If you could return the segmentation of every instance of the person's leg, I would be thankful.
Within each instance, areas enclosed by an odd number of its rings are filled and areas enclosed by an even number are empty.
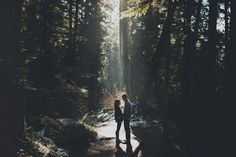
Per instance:
[[[119,141],[119,133],[121,126],[121,122],[117,122],[117,128],[115,134],[116,132],[116,141]]]
[[[130,124],[129,120],[125,120],[124,123],[124,128],[126,133],[126,137],[127,143],[130,142]]]

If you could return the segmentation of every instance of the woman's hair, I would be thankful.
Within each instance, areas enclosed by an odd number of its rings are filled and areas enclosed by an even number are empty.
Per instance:
[[[118,108],[120,104],[120,100],[115,100],[114,103],[114,107],[117,108]]]
[[[123,94],[122,97],[123,100],[127,100],[128,98],[127,94]]]

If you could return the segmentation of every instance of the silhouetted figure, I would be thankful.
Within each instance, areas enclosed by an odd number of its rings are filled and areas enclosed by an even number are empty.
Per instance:
[[[115,100],[114,102],[115,116],[115,120],[117,123],[117,128],[115,134],[116,132],[116,144],[118,145],[120,141],[119,138],[119,133],[121,126],[121,124],[123,120],[123,116],[120,106],[121,102],[120,104],[120,100]]]
[[[124,115],[123,113],[124,117],[124,127],[126,134],[126,143],[129,144],[130,142],[130,126],[131,110],[131,104],[129,100],[127,95],[125,94],[123,94],[122,96],[122,100],[123,99],[125,103],[124,104],[125,108],[124,106]]]
[[[130,142],[127,142],[126,153],[130,155],[131,154],[133,153],[132,148],[132,146]]]
[[[122,150],[122,148],[118,145],[116,146],[117,150],[115,153],[115,157],[125,157],[126,156],[126,152]]]

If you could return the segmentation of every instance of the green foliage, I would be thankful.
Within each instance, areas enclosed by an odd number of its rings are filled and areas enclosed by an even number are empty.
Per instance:
[[[68,119],[68,124],[66,125],[55,119],[49,117],[43,116],[45,117],[41,117],[42,131],[38,132],[33,131],[35,126],[31,126],[31,128],[26,128],[25,133],[25,137],[21,143],[21,152],[19,152],[20,155],[26,157],[31,155],[34,156],[55,156],[68,157],[71,151],[82,152],[87,148],[90,141],[94,141],[96,138],[96,133],[93,129],[93,127],[83,122],[76,123],[74,119]]]
[[[97,136],[97,132],[95,130],[94,126],[91,125],[82,120],[80,120],[79,123],[80,124],[84,126],[85,126],[86,129],[88,133],[89,141],[93,141],[96,140]]]
[[[133,7],[131,8],[126,11],[122,12],[120,16],[121,19],[128,18],[137,18],[142,16],[145,15],[150,7],[150,4],[145,4],[141,6]]]
[[[22,18],[20,47],[21,51],[20,55],[23,63],[19,77],[19,86],[26,91],[24,96],[27,109],[27,117],[30,117],[31,113],[40,114],[44,114],[52,116],[74,116],[78,114],[83,114],[94,108],[98,107],[101,87],[99,82],[97,81],[100,76],[101,63],[100,53],[101,35],[100,22],[102,19],[100,15],[99,1],[86,0],[85,2],[78,1],[78,3],[72,0],[72,13],[69,17],[69,1],[37,1],[29,0],[24,2],[23,7]],[[73,26],[71,30],[69,24],[71,17]],[[78,16],[75,16],[76,8],[78,11]]]

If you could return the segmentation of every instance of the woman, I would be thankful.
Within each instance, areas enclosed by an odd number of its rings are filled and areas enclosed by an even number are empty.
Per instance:
[[[116,132],[116,144],[119,144],[120,140],[119,139],[119,131],[121,127],[121,124],[123,120],[123,116],[120,106],[121,102],[120,104],[120,100],[115,100],[114,102],[115,116],[115,120],[117,123],[117,128],[115,134]]]

